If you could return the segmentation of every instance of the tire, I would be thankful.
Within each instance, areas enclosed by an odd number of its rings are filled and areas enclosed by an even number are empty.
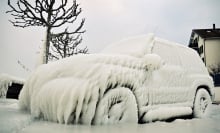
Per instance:
[[[138,113],[136,101],[135,97],[131,90],[130,90],[127,88],[122,87],[118,87],[108,91],[100,101],[97,107],[95,116],[93,120],[93,124],[107,124],[126,123],[137,123],[138,121]]]
[[[193,113],[193,117],[196,118],[203,118],[205,115],[207,111],[207,109],[211,103],[211,98],[207,90],[203,89],[199,89],[196,94],[194,105]]]

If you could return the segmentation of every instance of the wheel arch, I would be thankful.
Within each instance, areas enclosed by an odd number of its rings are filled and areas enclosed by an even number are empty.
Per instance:
[[[201,85],[197,87],[196,92],[197,93],[199,89],[203,89],[207,90],[211,97],[211,92],[209,87],[207,86],[209,85]]]
[[[214,93],[212,89],[213,88],[208,85],[200,85],[197,87],[194,97],[195,95],[194,100],[195,102],[196,93],[197,95],[198,90],[203,89],[204,89],[208,92],[210,96],[212,101],[214,100]]]
[[[214,93],[214,84],[212,78],[209,76],[203,76],[199,75],[201,76],[197,76],[193,78],[194,80],[193,85],[192,83],[192,87],[194,92],[194,101],[195,100],[196,95],[199,89],[203,89],[202,88],[206,90],[207,92],[208,90],[208,92],[211,97],[212,102],[214,99],[215,94]],[[193,104],[194,102],[193,100]]]

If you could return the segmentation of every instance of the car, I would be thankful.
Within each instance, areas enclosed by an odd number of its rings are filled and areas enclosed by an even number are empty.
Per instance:
[[[0,98],[17,99],[21,89],[22,89],[24,82],[25,82],[24,79],[23,79],[16,77],[6,74],[0,74]]]
[[[208,107],[214,98],[213,81],[198,54],[193,50],[185,46],[173,42],[158,38],[151,34],[141,36],[129,38],[108,46],[102,51],[97,54],[77,55],[41,66],[35,70],[35,71],[25,83],[23,88],[19,96],[19,104],[21,109],[29,110],[34,117],[65,124],[106,124],[132,122],[145,123],[160,120],[165,120],[191,115],[198,118],[204,117]]]

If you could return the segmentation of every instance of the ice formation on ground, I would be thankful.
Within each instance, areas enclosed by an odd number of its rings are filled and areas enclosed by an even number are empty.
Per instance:
[[[0,98],[6,98],[6,94],[8,89],[8,87],[12,85],[12,83],[15,83],[24,84],[24,79],[19,78],[6,74],[0,74]]]
[[[99,54],[77,55],[54,62],[38,67],[34,73],[30,77],[25,84],[19,96],[19,104],[20,108],[29,110],[33,116],[38,118],[41,117],[46,120],[68,124],[78,124],[102,124],[128,122],[138,122],[138,120],[143,119],[142,122],[147,122],[155,120],[160,120],[170,118],[167,113],[164,115],[160,113],[164,111],[168,113],[167,108],[156,108],[156,106],[150,106],[154,103],[164,105],[163,101],[166,101],[172,105],[167,107],[173,107],[172,102],[176,100],[182,104],[177,108],[173,108],[172,111],[171,117],[184,115],[192,113],[192,109],[193,99],[195,92],[185,93],[180,98],[173,95],[175,91],[175,88],[166,90],[166,86],[171,85],[175,77],[170,76],[170,69],[174,68],[179,71],[179,68],[172,67],[168,67],[161,58],[161,57],[155,54],[152,54],[152,47],[156,42],[154,37],[151,33],[150,35],[142,36],[125,40],[120,42],[120,45],[116,44],[111,45],[104,50]],[[185,91],[189,91],[189,88],[184,90],[182,85],[178,89],[182,89],[180,96]],[[165,79],[163,82],[157,72],[158,70]],[[183,77],[184,73],[178,72],[176,76]],[[162,90],[161,93],[157,90],[149,90],[156,88]],[[165,83],[165,88],[161,87],[162,83]],[[160,95],[164,92],[169,95]],[[188,83],[190,81],[184,81],[184,83]],[[118,46],[116,50],[114,46]],[[163,51],[167,53],[171,51]],[[160,83],[156,83],[159,79]],[[152,109],[156,112],[151,112]],[[153,86],[150,84],[154,82]],[[176,45],[175,43],[170,46]],[[154,74],[151,72],[156,71]]]
[[[0,133],[17,133],[21,131],[21,129],[22,129],[28,125],[30,125],[28,124],[34,121],[31,119],[31,115],[27,112],[19,110],[18,105],[18,100],[14,99],[1,98],[0,101]]]
[[[80,125],[64,125],[46,121],[40,120],[31,119],[30,115],[29,113],[20,111],[17,106],[17,100],[7,99],[0,99],[0,133],[37,133],[41,132],[52,133],[71,133],[75,132],[84,133],[92,132],[98,133],[102,133],[107,131],[109,133],[121,133],[123,132],[128,133],[143,132],[147,132],[145,131],[156,133],[158,132],[175,133],[178,131],[178,133],[195,133],[195,131],[201,133],[205,133],[209,132],[214,133],[219,133],[220,129],[219,125],[220,119],[220,115],[219,111],[220,109],[220,105],[212,104],[206,114],[206,118],[198,119],[185,119],[187,120],[180,119],[170,122],[157,122],[145,124],[129,124],[129,123],[109,125],[98,125],[94,126]]]

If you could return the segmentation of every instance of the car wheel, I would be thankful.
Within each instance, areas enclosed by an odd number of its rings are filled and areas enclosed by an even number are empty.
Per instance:
[[[203,89],[199,89],[196,94],[194,105],[193,116],[196,118],[200,118],[204,117],[208,107],[211,103],[211,99],[209,94],[207,90]]]
[[[93,124],[108,124],[123,123],[127,122],[132,123],[137,123],[138,121],[137,106],[135,97],[131,90],[130,90],[127,88],[122,87],[118,87],[108,91],[100,101],[97,107],[95,116],[93,120]]]

